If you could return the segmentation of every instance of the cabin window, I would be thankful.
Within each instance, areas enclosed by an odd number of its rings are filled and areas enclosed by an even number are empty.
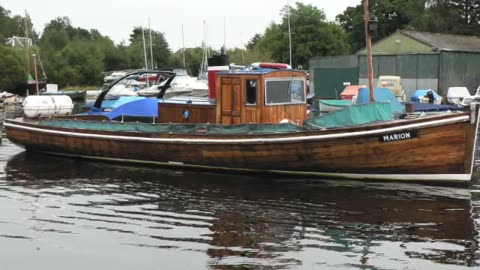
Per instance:
[[[306,101],[305,85],[305,81],[301,78],[278,78],[274,79],[267,79],[265,84],[266,105],[290,104],[305,103]]]
[[[258,81],[256,80],[246,80],[246,105],[256,105],[257,101],[257,95]]]

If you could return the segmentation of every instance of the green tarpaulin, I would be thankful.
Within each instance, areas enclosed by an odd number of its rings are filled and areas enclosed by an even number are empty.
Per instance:
[[[391,105],[390,103],[383,103],[378,102],[374,103],[370,103],[348,106],[339,110],[314,118],[305,121],[306,126],[309,126],[313,128],[333,128],[353,126],[365,124],[373,122],[393,120],[393,115]]]

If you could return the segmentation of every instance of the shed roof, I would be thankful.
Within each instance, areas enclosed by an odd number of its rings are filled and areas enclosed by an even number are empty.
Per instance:
[[[401,33],[409,37],[427,45],[434,47],[441,51],[452,51],[475,52],[480,52],[480,38],[476,36],[471,36],[457,35],[436,33],[422,32],[406,30],[400,30]]]

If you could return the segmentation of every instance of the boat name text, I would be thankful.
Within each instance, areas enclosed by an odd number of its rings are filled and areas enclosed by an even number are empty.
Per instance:
[[[383,142],[390,142],[403,140],[407,140],[412,139],[417,137],[416,133],[412,131],[407,131],[409,132],[405,132],[390,134],[384,135],[380,137],[380,141]]]

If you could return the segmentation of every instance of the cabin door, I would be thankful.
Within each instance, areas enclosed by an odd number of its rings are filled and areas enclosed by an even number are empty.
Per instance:
[[[241,103],[242,105],[241,96],[241,79],[222,78],[221,87],[221,124],[241,124]]]

